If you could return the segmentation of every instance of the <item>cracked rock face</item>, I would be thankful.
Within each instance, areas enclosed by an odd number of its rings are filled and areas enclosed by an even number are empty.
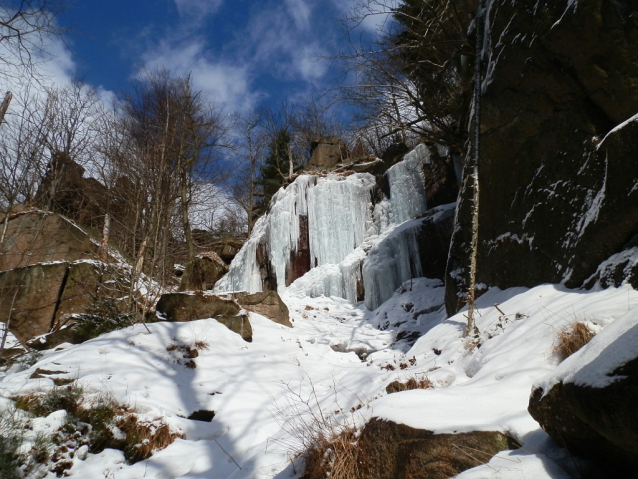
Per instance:
[[[602,262],[628,248],[638,228],[638,122],[630,121],[638,111],[638,21],[628,13],[638,11],[638,2],[634,0],[611,2],[596,0],[541,2],[538,8],[504,0],[488,1],[487,49],[484,69],[481,123],[480,170],[480,222],[477,282],[503,288],[563,282],[570,287],[579,286],[594,273]],[[448,264],[446,305],[449,313],[455,313],[462,305],[461,296],[466,289],[469,258],[471,189],[466,180],[460,195],[459,213]]]
[[[634,477],[638,462],[638,414],[635,409],[638,398],[638,358],[634,357],[612,371],[595,376],[595,380],[602,379],[610,383],[603,387],[594,387],[571,380],[557,383],[545,390],[541,387],[536,387],[531,394],[528,409],[531,415],[558,444],[569,450],[571,454],[589,459],[595,462],[612,477]],[[595,363],[600,364],[612,363],[618,352],[618,339],[600,351],[598,357],[591,362],[583,361],[574,376]],[[591,343],[584,348],[594,347]]]

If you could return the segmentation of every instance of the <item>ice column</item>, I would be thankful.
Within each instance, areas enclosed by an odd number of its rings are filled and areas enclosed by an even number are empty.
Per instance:
[[[214,292],[219,293],[245,291],[253,293],[262,291],[262,282],[258,264],[257,263],[257,249],[259,244],[266,232],[267,222],[267,217],[262,217],[257,222],[250,237],[233,260],[230,266],[228,273],[215,284]]]
[[[285,189],[281,188],[273,198],[268,216],[268,242],[269,258],[275,272],[279,289],[285,287],[285,277],[286,267],[290,259],[290,253],[298,249],[300,230],[300,216],[308,214],[308,205],[307,201],[308,189],[315,185],[317,181],[317,176],[302,175]]]
[[[308,191],[308,200],[309,240],[312,266],[319,266],[327,264],[338,264],[360,245],[372,227],[372,215],[371,190],[374,186],[374,178],[367,174],[358,174],[345,177],[333,175],[320,179],[315,187]]]
[[[397,288],[407,280],[423,276],[419,252],[419,244],[418,237],[423,220],[419,219],[405,223],[397,228],[369,251],[362,268],[363,280],[365,288],[365,305],[370,310],[374,310],[391,297]]]
[[[406,155],[403,160],[390,168],[386,173],[390,189],[390,199],[392,216],[391,221],[396,224],[415,218],[427,210],[423,169],[423,163],[430,163],[430,151],[425,145],[421,144]]]

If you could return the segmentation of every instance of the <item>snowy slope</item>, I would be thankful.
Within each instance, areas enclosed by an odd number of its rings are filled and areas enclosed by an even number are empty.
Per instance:
[[[532,384],[558,366],[553,350],[556,332],[574,321],[587,321],[602,328],[638,306],[638,293],[629,287],[592,292],[567,290],[559,286],[545,285],[531,289],[491,290],[480,298],[478,325],[483,335],[481,348],[469,348],[462,337],[464,317],[460,314],[444,321],[442,289],[440,282],[422,279],[406,283],[396,295],[374,312],[367,311],[362,304],[352,305],[343,299],[283,296],[290,308],[294,326],[291,330],[252,313],[253,343],[247,343],[212,319],[183,323],[150,323],[150,334],[139,325],[58,351],[48,351],[31,369],[7,374],[0,379],[0,395],[7,397],[52,388],[51,378],[29,379],[36,368],[65,372],[54,377],[75,378],[90,395],[105,391],[147,418],[161,417],[186,436],[147,460],[126,466],[121,452],[110,449],[82,460],[76,457],[70,475],[79,478],[279,478],[296,477],[290,460],[302,445],[294,430],[320,408],[328,420],[361,425],[374,416],[438,432],[496,430],[508,432],[523,444],[523,450],[499,453],[488,465],[463,473],[460,478],[569,477],[571,463],[525,411]],[[391,381],[427,376],[436,386],[431,390],[416,390],[386,395],[385,388]],[[196,369],[185,368],[180,356],[166,348],[173,344],[186,345],[205,340],[208,345],[195,360]],[[410,349],[404,341],[396,341],[397,332],[410,330],[424,334]],[[193,410],[215,410],[215,417],[210,423],[185,419]],[[48,429],[60,423],[59,413],[37,423],[36,428]],[[0,405],[5,408],[10,401],[2,398]]]

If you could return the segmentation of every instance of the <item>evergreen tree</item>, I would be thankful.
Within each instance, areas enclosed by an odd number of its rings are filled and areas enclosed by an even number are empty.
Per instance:
[[[257,182],[259,189],[257,211],[257,215],[263,214],[267,208],[271,198],[279,189],[290,176],[291,146],[291,136],[286,128],[280,128],[275,134],[270,143],[268,150],[268,155],[264,160],[261,166],[259,178]]]

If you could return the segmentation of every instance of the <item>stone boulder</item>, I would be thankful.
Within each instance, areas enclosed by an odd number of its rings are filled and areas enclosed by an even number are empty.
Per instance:
[[[23,345],[33,337],[45,334],[60,326],[73,321],[73,314],[84,313],[86,309],[96,297],[118,297],[128,290],[127,282],[121,273],[116,270],[114,266],[95,262],[60,262],[51,264],[43,264],[14,269],[0,273],[0,310],[5,317],[0,317],[3,322],[9,321],[9,328]]]
[[[579,351],[565,360],[551,375],[551,379],[542,380],[533,387],[528,409],[531,415],[558,444],[569,450],[571,454],[589,459],[598,463],[601,469],[610,473],[610,477],[624,478],[635,477],[635,472],[638,467],[638,413],[636,406],[638,399],[638,326],[636,319],[636,309],[605,328]]]
[[[328,137],[324,138],[321,138],[311,143],[311,157],[308,163],[308,167],[328,168],[332,168],[344,159],[348,157],[348,152],[345,143],[340,139],[336,137]]]
[[[231,294],[232,296],[242,308],[248,311],[256,313],[264,316],[276,323],[284,325],[288,327],[292,327],[289,316],[289,310],[276,291],[266,291],[252,294],[244,292]]]
[[[243,327],[246,332],[251,327],[246,317],[245,324],[240,321],[235,329],[235,318],[246,316],[240,314],[243,310],[261,314],[276,323],[291,327],[288,308],[275,291],[266,291],[261,293],[249,294],[244,292],[231,294],[222,297],[209,294],[171,293],[162,295],[156,306],[156,310],[159,316],[169,321],[182,322],[210,318],[214,318],[226,325],[232,330],[248,337],[246,333],[242,334],[236,329]]]
[[[238,334],[247,342],[252,342],[252,328],[247,316],[241,313],[242,308],[233,299],[224,299],[214,295],[179,293],[169,293],[161,296],[156,306],[157,315],[163,319],[174,322],[185,322],[202,319],[213,318],[234,332]]]
[[[71,262],[82,259],[96,259],[99,255],[99,245],[93,241],[88,235],[71,222],[57,214],[40,211],[23,211],[10,216],[4,241],[0,245],[0,271],[8,270],[41,263],[48,263],[58,261],[66,261]]]
[[[569,287],[580,287],[606,259],[625,250],[638,231],[638,161],[638,72],[638,24],[629,12],[638,9],[635,1],[579,0],[578,6],[569,0],[545,1],[537,8],[525,8],[518,2],[495,0],[489,10],[484,71],[490,72],[482,87],[480,137],[480,222],[477,283],[504,288],[563,282]],[[448,269],[446,306],[450,315],[462,306],[467,284],[471,230],[472,188],[466,171],[459,202],[459,213],[451,248]]]
[[[638,289],[638,235],[628,243],[628,249],[613,255],[601,264],[594,275],[585,282],[584,286],[588,289],[598,285],[604,288],[613,287],[618,287],[626,283],[630,284],[634,289]]]
[[[388,168],[402,160],[406,153],[408,153],[410,150],[405,143],[396,143],[389,146],[383,153],[381,158]]]
[[[357,446],[358,478],[391,479],[445,479],[453,477],[465,470],[487,463],[493,455],[503,450],[508,450],[520,447],[513,439],[499,432],[491,431],[478,431],[455,434],[435,434],[431,431],[415,429],[408,426],[376,418],[372,418],[365,426],[360,435]],[[313,475],[311,471],[307,471],[303,479],[318,479],[319,475]]]
[[[239,251],[243,245],[245,240],[233,237],[224,237],[213,242],[211,246],[211,250],[215,252],[226,264],[230,264]]]
[[[187,264],[181,277],[181,281],[179,291],[204,291],[212,289],[214,285],[228,270],[228,266],[216,253],[212,252],[203,253]]]

